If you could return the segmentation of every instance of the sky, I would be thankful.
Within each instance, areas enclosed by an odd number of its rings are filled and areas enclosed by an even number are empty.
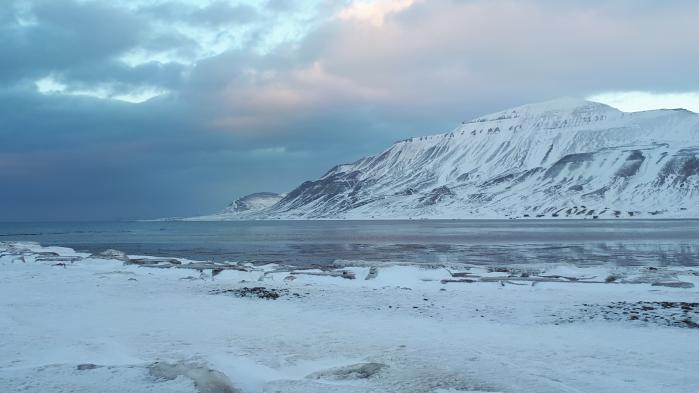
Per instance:
[[[288,192],[303,181],[316,178],[335,165],[380,152],[398,139],[448,131],[464,120],[513,106],[565,96],[593,99],[630,111],[679,106],[699,112],[699,2],[647,0],[335,0],[4,0],[0,12],[0,221],[111,220],[201,215],[219,210],[238,197],[257,191]]]

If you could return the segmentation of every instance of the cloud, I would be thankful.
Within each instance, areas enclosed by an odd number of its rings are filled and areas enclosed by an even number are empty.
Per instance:
[[[699,7],[691,2],[677,3],[660,8],[650,1],[645,8],[632,7],[635,3],[524,1],[420,1],[390,2],[376,1],[352,4],[337,11],[333,20],[313,31],[296,45],[263,57],[256,57],[237,50],[212,57],[193,71],[218,81],[217,88],[208,84],[207,93],[221,113],[210,113],[212,123],[235,132],[282,128],[289,118],[302,119],[306,113],[350,106],[368,108],[395,122],[396,126],[414,121],[415,117],[431,118],[436,129],[482,112],[513,105],[565,95],[584,96],[603,90],[642,90],[652,91],[699,90],[691,69],[699,60],[699,53],[687,49],[696,44],[698,31],[691,16]]]
[[[58,95],[85,96],[101,99],[110,99],[132,103],[142,103],[149,100],[169,93],[169,90],[146,86],[142,86],[124,91],[116,86],[109,84],[102,84],[84,89],[70,87],[56,79],[52,75],[36,80],[35,84],[38,92],[45,95],[54,94]]]
[[[219,0],[211,2],[202,6],[178,2],[159,3],[149,6],[144,7],[141,11],[150,17],[170,22],[184,23],[199,27],[203,25],[217,27],[225,25],[240,24],[247,24],[256,21],[260,16],[254,7],[244,4],[238,4],[234,5],[226,1]]]
[[[383,25],[385,18],[389,15],[403,10],[414,4],[415,0],[380,0],[376,1],[372,1],[352,3],[338,13],[338,18],[346,20],[357,20],[363,22],[367,22],[379,26]]]
[[[661,10],[652,7],[630,11],[631,2],[613,7],[602,2],[492,1],[431,1],[418,2],[389,18],[381,25],[341,21],[328,26],[312,46],[306,48],[327,71],[352,80],[356,83],[392,92],[398,105],[443,105],[445,101],[456,102],[461,97],[470,100],[494,97],[513,96],[518,100],[540,99],[565,94],[581,95],[592,89],[640,90],[699,89],[698,79],[688,77],[699,58],[698,52],[686,50],[696,44],[698,28],[690,16],[699,11],[699,4],[671,3]]]
[[[699,92],[683,93],[659,93],[636,91],[628,91],[626,92],[608,92],[590,96],[588,99],[596,102],[600,102],[617,108],[623,111],[632,112],[659,109],[676,109],[680,108],[699,113]]]
[[[621,95],[608,93],[604,98],[641,107],[693,101],[699,89],[695,66],[699,61],[699,30],[693,17],[699,13],[697,2],[630,1],[477,0],[317,1],[182,0],[176,1],[13,0],[0,10],[0,125],[0,181],[5,191],[0,198],[0,219],[133,218],[202,214],[226,205],[234,197],[260,190],[284,192],[305,179],[316,177],[335,164],[378,152],[393,141],[411,136],[447,131],[464,119],[510,106],[560,96],[598,97],[601,92],[646,92]]]

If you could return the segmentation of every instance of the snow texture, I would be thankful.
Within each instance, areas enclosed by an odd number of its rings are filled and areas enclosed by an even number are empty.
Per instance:
[[[0,242],[0,390],[4,392],[51,393],[84,392],[128,393],[301,392],[453,393],[458,392],[655,392],[694,393],[699,385],[698,331],[699,271],[690,267],[628,267],[608,266],[576,267],[565,263],[484,267],[458,264],[425,266],[347,260],[330,267],[306,270],[289,266],[202,262],[122,255],[113,251],[94,256],[59,247],[42,247],[34,243]],[[265,291],[247,289],[261,286]]]

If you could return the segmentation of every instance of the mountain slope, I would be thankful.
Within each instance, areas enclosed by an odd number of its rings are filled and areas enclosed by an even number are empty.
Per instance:
[[[269,192],[259,192],[244,196],[234,201],[224,210],[224,213],[239,213],[263,210],[272,206],[281,200],[286,195]]]
[[[379,155],[364,158],[352,163],[334,167],[318,180],[303,183],[274,205],[251,214],[220,214],[218,218],[470,218],[541,217],[699,217],[699,115],[685,110],[661,110],[625,113],[599,103],[566,98],[547,102],[527,105],[480,117],[462,124],[449,133],[408,139],[396,143]]]

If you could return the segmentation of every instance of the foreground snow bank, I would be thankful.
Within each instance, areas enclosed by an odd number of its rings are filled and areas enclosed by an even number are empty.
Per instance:
[[[566,265],[480,267],[464,265],[437,266],[338,261],[335,266],[304,270],[278,265],[213,264],[186,260],[131,256],[113,251],[94,256],[63,248],[8,242],[0,244],[0,383],[4,391],[47,392],[386,392],[695,392],[698,385],[699,304],[699,268],[596,267],[582,268]]]

